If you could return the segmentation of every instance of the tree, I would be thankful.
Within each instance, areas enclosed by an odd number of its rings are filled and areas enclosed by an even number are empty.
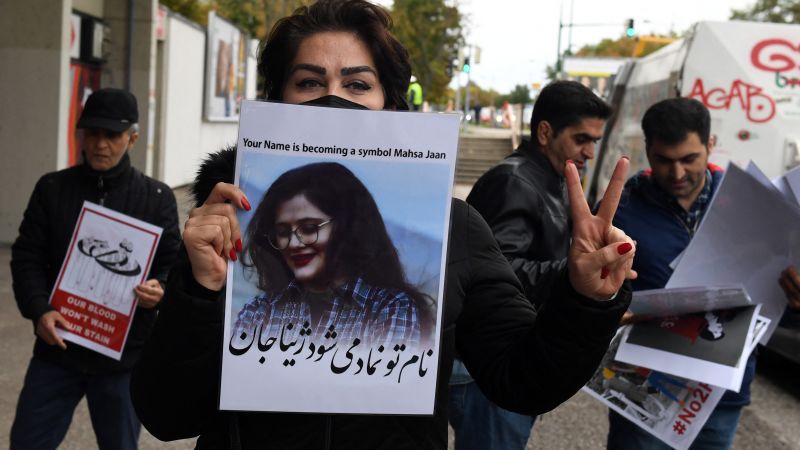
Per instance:
[[[486,90],[473,81],[470,81],[468,89],[470,93],[470,101],[472,106],[478,105],[485,106],[493,105],[499,94],[496,90],[492,89]]]
[[[576,52],[575,56],[588,57],[631,57],[635,46],[636,46],[639,38],[631,38],[624,35],[616,39],[607,38],[594,45],[585,45]],[[653,52],[668,44],[662,43],[654,43],[650,42],[645,45],[643,52],[638,56],[643,57]],[[672,36],[662,36],[665,37],[678,37],[674,35]]]
[[[312,0],[196,0],[160,0],[161,4],[199,24],[206,26],[209,11],[214,10],[222,17],[230,21],[257,39],[262,40],[266,38],[269,31],[277,20],[290,14],[298,7],[309,4]]]
[[[533,101],[531,97],[529,88],[525,85],[515,85],[514,89],[510,93],[496,96],[494,100],[494,104],[497,108],[501,108],[506,101],[512,104],[527,104]]]
[[[526,104],[531,102],[530,91],[527,85],[519,84],[515,85],[514,89],[509,93],[508,98],[509,103],[514,104]]]
[[[408,49],[412,65],[412,70],[422,86],[425,97],[431,102],[442,103],[446,101],[446,89],[451,79],[447,69],[457,55],[458,49],[463,43],[461,14],[456,6],[447,6],[444,0],[395,0],[393,4],[392,15],[395,26],[393,32],[400,42]]]
[[[800,3],[796,0],[757,0],[755,4],[748,8],[740,10],[732,10],[730,18],[734,20],[747,20],[761,22],[788,23],[800,24]]]

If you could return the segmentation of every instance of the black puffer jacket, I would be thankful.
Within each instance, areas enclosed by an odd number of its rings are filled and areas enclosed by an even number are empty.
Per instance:
[[[512,265],[515,273],[522,283],[527,298],[539,308],[544,300],[551,297],[553,289],[566,270],[566,260],[570,242],[571,224],[568,199],[564,177],[558,174],[542,152],[527,141],[522,146],[487,172],[477,181],[466,201],[479,212],[489,225],[503,253]]]
[[[85,164],[44,175],[36,184],[19,229],[19,235],[12,247],[11,266],[14,292],[21,314],[32,321],[35,326],[42,314],[50,310],[49,297],[66,254],[83,202],[90,201],[160,227],[164,229],[148,277],[165,281],[180,247],[180,238],[175,197],[167,185],[147,177],[132,166],[126,153],[117,166],[105,172],[95,172]],[[35,356],[71,369],[92,373],[105,373],[132,368],[155,322],[156,312],[152,309],[137,308],[120,362],[75,344],[67,344],[67,351],[48,345],[37,337],[34,352]]]
[[[225,292],[210,292],[195,282],[185,253],[171,273],[159,321],[132,378],[132,395],[136,410],[145,427],[158,438],[168,440],[200,436],[197,447],[203,449],[241,448],[248,449],[447,449],[447,384],[456,348],[481,388],[494,401],[505,408],[527,414],[545,413],[573,395],[593,374],[630,300],[630,291],[625,287],[613,301],[598,302],[579,296],[570,286],[565,275],[553,287],[558,299],[539,316],[525,298],[509,264],[501,254],[487,226],[478,213],[461,200],[453,201],[435,415],[427,417],[260,413],[217,411]],[[231,181],[233,151],[214,155],[200,171],[197,191],[203,200],[216,181]]]

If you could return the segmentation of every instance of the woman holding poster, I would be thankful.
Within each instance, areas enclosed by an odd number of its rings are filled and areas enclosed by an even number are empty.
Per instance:
[[[243,263],[257,274],[257,287],[264,293],[244,306],[239,313],[231,335],[234,341],[248,341],[257,331],[263,338],[280,336],[287,326],[296,333],[304,323],[310,324],[311,339],[321,344],[326,333],[337,332],[337,342],[349,344],[358,338],[363,346],[404,344],[411,347],[430,344],[435,322],[432,300],[407,282],[398,254],[388,234],[376,202],[365,186],[349,169],[337,162],[304,165],[282,174],[267,190],[246,230]]]
[[[480,215],[461,200],[452,200],[443,300],[434,348],[424,364],[405,358],[394,361],[394,349],[365,358],[364,373],[379,358],[393,367],[408,365],[409,381],[435,373],[429,413],[414,415],[379,413],[332,414],[338,410],[322,408],[327,396],[307,394],[324,382],[317,378],[292,395],[295,401],[314,402],[320,408],[303,414],[220,411],[220,386],[224,376],[220,354],[230,348],[223,340],[223,315],[228,263],[243,251],[237,209],[252,209],[241,188],[233,185],[235,152],[231,149],[212,155],[202,166],[193,190],[197,204],[186,224],[184,235],[186,254],[173,270],[158,321],[147,350],[134,375],[130,389],[140,420],[158,438],[168,440],[199,436],[196,448],[291,449],[447,449],[448,379],[456,351],[487,396],[504,408],[533,416],[551,410],[575,394],[594,373],[630,301],[630,290],[622,281],[636,276],[631,270],[635,244],[611,223],[626,178],[627,160],[619,161],[596,217],[584,200],[577,168],[568,162],[565,171],[572,209],[573,232],[567,272],[553,290],[546,307],[537,312],[524,295],[512,269]],[[260,55],[259,71],[264,78],[266,98],[292,104],[311,103],[350,108],[408,110],[405,97],[411,72],[408,53],[391,33],[389,12],[365,0],[320,0],[277,22]],[[335,256],[299,252],[295,259],[278,249],[305,242],[306,248],[328,238],[326,247],[313,250],[327,252],[340,232],[347,231],[340,220],[349,220],[323,202],[290,190],[270,207],[274,215],[260,227],[247,227],[251,237],[245,263],[261,265],[250,253],[259,234],[273,250],[263,249],[285,266],[286,286],[293,280],[320,288],[344,286],[354,277],[371,277],[383,267],[358,270],[346,264],[331,264]],[[291,343],[279,338],[255,341],[253,353],[264,350],[266,357],[233,376],[283,386],[280,379],[263,378],[275,349]],[[365,397],[364,390],[385,380],[398,385],[400,378],[386,378],[384,369],[372,377],[359,373],[360,384],[348,390],[348,402],[356,403]],[[369,280],[370,284],[419,300],[402,281]],[[278,218],[292,206],[316,213]],[[338,347],[338,360],[356,362],[345,347]],[[259,396],[258,390],[247,384],[238,387],[242,395]],[[363,234],[335,243],[347,251]],[[386,410],[405,398],[381,397]],[[386,251],[387,244],[364,243],[367,249]],[[263,292],[268,293],[282,282],[268,280]],[[380,275],[399,280],[398,273]],[[429,396],[415,391],[410,397]]]

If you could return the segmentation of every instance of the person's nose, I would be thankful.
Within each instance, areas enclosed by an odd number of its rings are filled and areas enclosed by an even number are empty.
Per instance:
[[[288,248],[293,249],[305,247],[306,245],[301,242],[300,239],[297,234],[296,230],[291,233],[289,237]]]
[[[106,149],[109,145],[110,141],[108,137],[105,133],[102,133],[97,137],[96,144],[99,149]]]
[[[684,178],[685,174],[685,170],[682,164],[678,161],[677,161],[672,164],[673,178],[675,180],[681,180]]]
[[[589,160],[594,158],[596,143],[592,142],[590,142],[584,146],[582,154],[586,160]]]

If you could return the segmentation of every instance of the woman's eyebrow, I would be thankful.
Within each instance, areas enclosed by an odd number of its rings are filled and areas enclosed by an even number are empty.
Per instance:
[[[357,66],[353,67],[346,67],[341,69],[341,75],[346,76],[358,73],[367,72],[371,73],[377,77],[377,74],[375,70],[369,66]]]
[[[291,74],[299,70],[305,70],[310,71],[316,73],[320,75],[325,75],[327,70],[323,67],[315,65],[303,63],[301,63],[293,66],[289,73]]]

